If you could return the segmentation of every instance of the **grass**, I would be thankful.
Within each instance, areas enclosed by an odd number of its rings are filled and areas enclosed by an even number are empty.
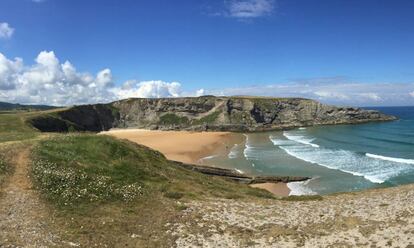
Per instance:
[[[220,111],[216,111],[212,113],[199,119],[196,119],[192,121],[192,125],[210,124],[214,123],[221,113]]]
[[[2,142],[15,141],[31,139],[36,137],[39,133],[27,124],[26,123],[27,118],[33,113],[25,112],[18,112],[14,113],[6,113],[0,114],[0,143]]]
[[[272,198],[271,194],[265,191],[187,170],[166,159],[161,153],[125,140],[120,140],[109,136],[88,134],[61,134],[48,139],[38,141],[32,153],[32,177],[35,188],[39,190],[44,198],[53,206],[54,225],[64,239],[73,240],[88,247],[96,245],[112,247],[118,246],[139,247],[171,247],[174,243],[173,237],[167,233],[168,227],[165,223],[176,223],[180,221],[182,211],[187,209],[186,202],[196,199],[201,200],[210,199],[214,197],[251,200],[262,198]],[[137,238],[130,239],[132,234],[139,234]]]
[[[55,137],[51,139],[40,141],[33,153],[32,175],[38,189],[53,203],[60,206],[76,206],[83,204],[114,202],[128,202],[145,198],[151,195],[160,194],[169,199],[179,199],[183,198],[190,199],[214,196],[225,197],[230,196],[239,198],[254,197],[271,197],[271,194],[261,190],[251,188],[245,185],[240,185],[218,178],[211,177],[183,169],[165,158],[161,153],[130,142],[113,138],[109,136],[88,134],[69,134]]]
[[[271,98],[272,99],[262,98],[254,98],[252,99],[251,99],[254,103],[257,106],[262,110],[271,110],[275,109],[275,99]]]
[[[186,117],[180,117],[173,113],[168,113],[161,116],[160,119],[159,123],[163,125],[188,125],[189,121],[190,120]]]

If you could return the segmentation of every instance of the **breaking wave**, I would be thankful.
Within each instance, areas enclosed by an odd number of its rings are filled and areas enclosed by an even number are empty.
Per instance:
[[[414,160],[412,159],[406,159],[400,158],[388,157],[374,154],[366,153],[366,156],[371,158],[383,160],[388,161],[399,163],[411,164],[414,165]]]
[[[299,143],[306,144],[304,145],[309,145],[313,147],[319,147],[319,145],[310,142],[314,141],[314,139],[310,139],[302,135],[296,134],[292,134],[292,132],[284,132],[283,134],[287,139],[295,141]],[[304,129],[299,129],[302,130]]]
[[[306,134],[306,130],[296,130],[294,131],[284,131],[283,136],[287,138],[287,140],[278,138],[271,136],[269,137],[273,144],[292,156],[307,162],[313,163],[332,169],[340,170],[344,172],[352,174],[356,176],[361,176],[374,183],[382,183],[391,178],[392,178],[413,168],[407,165],[414,161],[395,158],[390,158],[372,154],[367,155],[346,150],[336,149],[321,147],[311,143],[314,139]]]

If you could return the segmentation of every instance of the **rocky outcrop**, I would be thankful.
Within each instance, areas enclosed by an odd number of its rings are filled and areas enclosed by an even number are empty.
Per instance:
[[[281,182],[286,183],[292,182],[305,181],[310,179],[309,177],[289,176],[258,176],[256,177],[242,174],[233,169],[227,169],[216,167],[199,165],[195,165],[174,161],[177,165],[186,169],[199,172],[207,175],[214,176],[218,176],[223,178],[241,183],[247,184],[268,183],[277,183]]]
[[[117,125],[117,123],[120,117],[118,110],[114,108],[109,104],[98,104],[94,105],[90,105],[76,106],[65,110],[37,116],[28,121],[36,128],[42,131],[49,132],[57,132],[80,131],[87,131],[98,132],[103,130],[107,130]]]
[[[223,97],[206,96],[190,98],[130,99],[118,101],[108,104],[78,106],[59,112],[57,118],[45,117],[35,119],[32,123],[37,128],[43,131],[67,131],[71,128],[80,131],[100,131],[112,128],[138,128],[168,130],[223,131],[254,131],[279,130],[305,126],[339,124],[350,124],[377,121],[385,121],[394,120],[395,117],[386,115],[376,111],[350,107],[338,107],[322,104],[314,100],[297,98],[232,97]]]
[[[296,127],[330,124],[349,124],[376,121],[394,120],[395,117],[385,115],[377,111],[365,110],[359,108],[345,107],[338,107],[322,104],[314,100],[295,98],[270,98],[248,97],[221,97],[205,96],[207,97],[189,98],[147,99],[131,99],[114,102],[113,106],[118,109],[120,114],[119,127],[133,127],[168,130],[199,130],[234,131],[249,131],[278,130]]]

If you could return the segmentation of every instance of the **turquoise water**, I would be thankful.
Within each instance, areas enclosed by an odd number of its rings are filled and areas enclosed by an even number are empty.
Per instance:
[[[342,125],[301,128],[287,131],[255,133],[247,134],[245,143],[233,145],[228,154],[212,157],[203,161],[208,164],[236,169],[244,173],[256,175],[291,175],[312,177],[310,181],[287,184],[292,190],[291,194],[324,194],[338,192],[362,190],[367,188],[382,187],[405,184],[414,182],[414,107],[386,107],[377,109],[383,112],[397,116],[399,120],[391,122],[371,123],[356,125]]]

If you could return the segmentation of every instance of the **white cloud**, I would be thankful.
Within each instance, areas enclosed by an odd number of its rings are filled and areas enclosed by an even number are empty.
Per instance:
[[[319,97],[319,99],[325,100],[323,99],[335,99],[348,100],[349,98],[348,96],[342,93],[340,93],[333,91],[316,91],[313,93]]]
[[[14,32],[14,28],[10,27],[8,23],[4,22],[5,23],[0,23],[0,38],[5,39],[11,38],[11,36],[12,36]]]
[[[17,79],[16,77],[23,67],[23,63],[21,58],[15,58],[13,62],[13,60],[8,60],[4,55],[0,53],[0,90],[6,90],[15,88],[15,83]]]
[[[138,82],[133,80],[129,80],[124,83],[120,88],[115,88],[112,90],[116,96],[120,99],[135,97],[144,98],[150,98],[171,97],[178,97],[182,95],[181,84],[177,82],[172,82],[170,83],[162,81],[150,81]]]
[[[376,93],[369,92],[367,93],[360,93],[359,95],[360,97],[364,97],[374,101],[380,101],[383,99]]]
[[[198,90],[197,90],[195,95],[197,96],[201,96],[205,95],[205,89],[200,89]]]
[[[53,51],[43,51],[36,57],[34,65],[28,66],[24,66],[22,59],[16,58],[13,60],[7,59],[4,55],[0,53],[0,101],[36,104],[68,105],[114,101],[115,100],[133,97],[151,98],[166,97],[193,96],[202,91],[198,91],[193,93],[183,92],[180,83],[176,82],[152,81],[147,81],[139,82],[135,80],[129,80],[120,86],[115,86],[111,70],[107,68],[100,71],[96,74],[78,72],[74,66],[68,61],[61,64]]]
[[[253,18],[260,17],[272,14],[274,7],[274,0],[230,0],[225,3],[227,9],[226,11],[226,15],[231,17],[240,18]]]
[[[263,96],[286,97],[298,97],[314,99],[325,103],[332,104],[352,106],[372,106],[376,105],[381,106],[414,105],[414,83],[374,83],[348,82],[342,78],[321,78],[319,79],[299,80],[281,84],[274,84],[234,88],[216,89],[206,90],[205,94],[220,95],[248,95]],[[407,94],[408,91],[412,93]]]
[[[33,65],[24,65],[23,60],[19,58],[9,59],[0,52],[0,101],[36,104],[66,105],[107,102],[133,97],[150,98],[210,95],[246,95],[288,97],[300,97],[314,99],[331,104],[361,106],[386,105],[414,105],[414,83],[372,83],[350,82],[343,78],[320,78],[304,80],[298,80],[282,84],[273,84],[234,88],[206,89],[200,89],[194,92],[185,92],[180,82],[146,81],[128,80],[120,86],[116,86],[110,69],[106,68],[94,74],[86,72],[78,72],[74,65],[67,61],[61,63],[53,51],[43,51],[37,56]]]
[[[37,103],[59,105],[66,105],[84,103],[100,102],[114,99],[114,95],[107,90],[112,84],[112,76],[109,69],[105,69],[99,72],[94,76],[89,73],[79,73],[71,63],[67,61],[61,64],[53,51],[41,51],[35,60],[35,64],[31,66],[24,66],[22,59],[9,60],[4,55],[0,53],[0,101],[6,101],[24,103]]]

